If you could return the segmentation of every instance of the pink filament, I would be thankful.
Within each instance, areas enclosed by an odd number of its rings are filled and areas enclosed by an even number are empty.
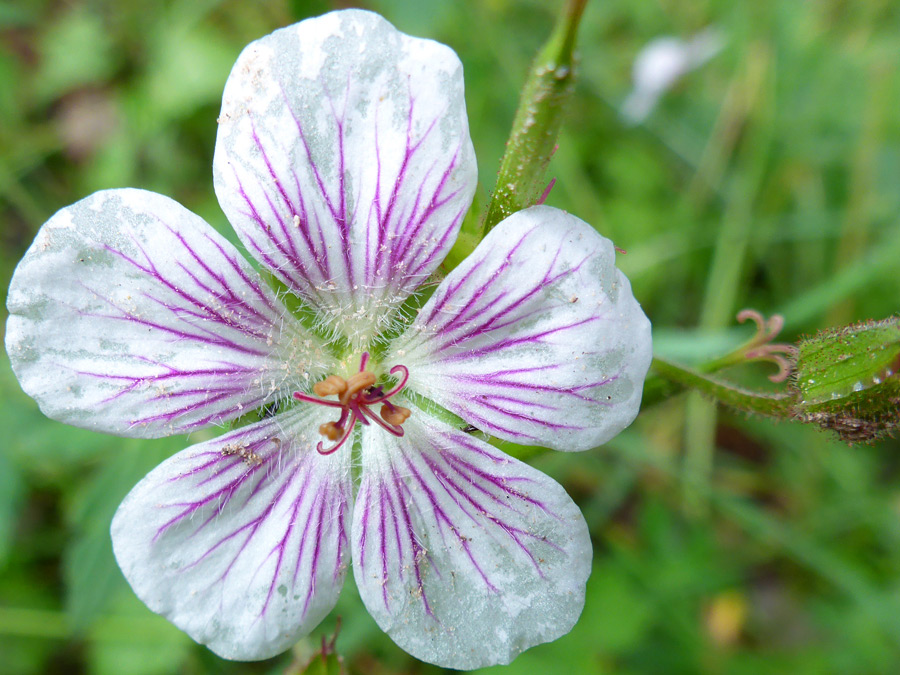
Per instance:
[[[380,403],[393,407],[387,400],[404,389],[409,379],[409,369],[402,365],[396,365],[390,369],[390,375],[399,375],[400,381],[388,392],[382,392],[380,387],[373,386],[353,394],[345,405],[337,401],[327,400],[300,392],[294,392],[293,396],[296,400],[342,409],[341,415],[335,426],[342,430],[342,434],[332,447],[325,448],[321,440],[317,445],[317,451],[323,455],[332,454],[346,443],[357,421],[368,426],[371,420],[394,436],[401,437],[405,434],[402,426],[388,423],[372,410],[370,406]],[[363,352],[360,361],[359,372],[364,372],[369,361],[369,352]]]

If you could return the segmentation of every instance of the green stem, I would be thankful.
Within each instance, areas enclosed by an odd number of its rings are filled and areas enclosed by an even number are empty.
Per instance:
[[[778,418],[792,418],[795,400],[791,394],[764,394],[753,392],[720,382],[708,376],[654,356],[652,367],[656,374],[666,381],[667,385],[651,383],[651,393],[673,391],[673,386],[695,390],[720,403],[742,411]]]
[[[642,403],[642,408],[648,408],[658,404],[684,391],[685,386],[654,373],[651,371],[644,384]],[[747,362],[747,351],[755,344],[751,341],[742,345],[727,354],[693,366],[692,369],[696,374],[707,375]]]
[[[516,211],[533,205],[538,201],[544,188],[543,179],[548,164],[556,146],[564,110],[574,90],[574,50],[578,28],[587,0],[568,0],[552,35],[534,60],[524,87],[507,146],[501,163],[497,181],[484,221],[484,234],[488,232],[499,222]]]

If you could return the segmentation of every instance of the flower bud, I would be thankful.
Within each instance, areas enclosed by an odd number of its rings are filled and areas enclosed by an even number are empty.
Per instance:
[[[828,329],[800,342],[795,379],[798,395],[796,414],[799,419],[835,431],[842,440],[849,442],[868,442],[894,434],[900,424],[900,318],[894,317],[881,321],[871,321],[840,328]]]

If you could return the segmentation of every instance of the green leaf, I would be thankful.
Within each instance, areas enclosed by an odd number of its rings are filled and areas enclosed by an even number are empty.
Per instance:
[[[21,475],[16,466],[12,463],[5,450],[0,452],[0,571],[4,566],[10,549],[15,521],[23,495],[21,487],[23,480]]]
[[[110,599],[117,590],[124,587],[124,580],[118,569],[112,550],[109,529],[111,520],[123,497],[155,465],[182,443],[181,439],[172,440],[147,442],[128,440],[122,442],[127,446],[106,455],[101,468],[92,479],[86,482],[70,508],[70,517],[73,522],[73,535],[63,555],[64,575],[66,586],[66,612],[71,627],[78,632],[86,629],[106,610]]]
[[[900,319],[895,317],[879,322],[868,322],[847,327],[822,331],[814,337],[801,342],[797,366],[797,385],[804,401],[811,404],[825,402],[880,385],[900,371]]]
[[[596,649],[606,653],[624,653],[638,646],[653,626],[654,612],[645,592],[640,589],[629,575],[619,565],[604,561],[594,570],[589,588],[590,595],[581,620],[589,630],[577,625],[575,631],[586,633],[585,637],[592,640]]]
[[[102,618],[89,633],[86,654],[90,665],[89,672],[95,675],[165,675],[185,671],[185,661],[195,646],[190,638],[162,617],[152,614],[133,594],[130,589],[124,589],[112,601],[113,615]]]
[[[173,119],[177,119],[188,115],[203,105],[217,105],[221,98],[223,84],[233,64],[235,56],[234,48],[214,30],[199,27],[187,30],[181,27],[172,30],[160,25],[152,45],[145,86],[141,93],[140,104],[145,105],[151,114],[144,120],[152,128],[157,129]]]
[[[110,78],[116,68],[117,63],[109,33],[98,14],[86,9],[74,9],[64,14],[46,30],[40,41],[41,63],[35,81],[39,96],[46,100],[52,100],[84,85],[102,82]]]

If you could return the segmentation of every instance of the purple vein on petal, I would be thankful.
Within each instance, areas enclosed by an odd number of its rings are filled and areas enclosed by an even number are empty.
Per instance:
[[[340,522],[335,575],[340,573],[345,535],[343,524],[346,508],[346,494],[341,486],[336,493],[334,487],[326,484],[314,487],[315,458],[311,453],[295,458],[286,466],[280,465],[281,445],[268,437],[253,439],[243,447],[259,456],[257,463],[247,466],[241,458],[219,452],[203,452],[194,456],[201,462],[182,474],[172,477],[168,482],[179,481],[198,475],[204,478],[195,487],[200,487],[212,480],[225,481],[218,488],[193,500],[167,504],[164,508],[174,508],[179,511],[158,528],[154,542],[177,525],[188,523],[205,511],[208,515],[194,527],[188,537],[192,539],[215,522],[221,527],[226,509],[234,502],[229,518],[240,517],[241,511],[248,508],[256,510],[248,519],[237,522],[233,528],[217,534],[214,540],[199,557],[181,568],[186,571],[203,563],[224,546],[234,543],[235,548],[230,551],[217,578],[211,580],[211,585],[225,581],[265,524],[278,514],[279,524],[284,515],[284,530],[264,556],[257,561],[255,574],[260,574],[271,559],[274,565],[266,596],[258,617],[265,615],[279,582],[289,554],[296,555],[292,577],[294,586],[300,579],[300,567],[306,561],[310,564],[309,577],[301,580],[308,585],[303,611],[305,617],[315,592],[321,560],[323,538],[336,520]],[[274,493],[263,497],[262,485],[274,482]],[[304,528],[296,544],[291,543],[300,525]],[[236,433],[230,440],[241,442],[245,435]],[[235,502],[240,495],[244,495],[240,503]]]
[[[421,321],[429,323],[432,329],[432,340],[442,340],[442,345],[434,347],[439,351],[451,349],[456,351],[462,343],[487,333],[506,328],[536,315],[551,312],[555,307],[541,300],[540,295],[546,293],[546,289],[578,271],[591,256],[586,256],[576,264],[561,271],[555,269],[560,253],[559,248],[551,258],[542,278],[516,297],[511,298],[509,288],[488,283],[478,287],[456,312],[446,312],[443,319],[438,319],[438,312],[448,305],[462,290],[484,262],[485,258],[478,260],[467,273],[447,286],[428,315],[422,317]],[[574,323],[516,340],[508,339],[495,345],[486,345],[481,348],[486,353],[531,340],[538,340],[560,330],[577,327],[582,323]],[[512,257],[534,230],[525,233],[512,248],[496,274],[500,275],[509,264]],[[468,351],[455,356],[460,359],[478,355]],[[592,321],[600,317],[591,317],[585,321]]]
[[[426,550],[419,541],[412,523],[409,506],[413,501],[411,493],[396,471],[396,467],[392,467],[391,478],[393,484],[397,491],[397,504],[403,520],[401,524],[405,529],[405,533],[410,546],[417,591],[427,615],[437,620],[429,603],[425,590],[422,575],[421,565],[427,554]],[[405,498],[400,492],[406,492]]]
[[[381,600],[387,612],[391,613],[391,589],[396,585],[402,585],[408,574],[413,574],[415,587],[414,594],[421,602],[426,614],[436,620],[426,593],[422,571],[423,560],[432,560],[419,540],[409,509],[414,506],[414,498],[399,476],[394,466],[390,466],[380,475],[365,481],[360,495],[362,512],[357,544],[361,568],[376,566],[380,576]],[[396,555],[397,570],[391,568],[390,561]],[[377,556],[373,562],[368,556],[368,552]],[[373,551],[368,551],[370,545]]]
[[[552,272],[556,257],[541,280],[528,291],[509,303],[500,310],[494,306],[507,295],[507,289],[501,289],[499,294],[476,310],[476,301],[468,305],[469,309],[461,312],[441,328],[448,331],[458,330],[461,326],[466,326],[465,333],[466,337],[472,337],[495,330],[500,330],[539,313],[552,311],[554,307],[539,304],[528,312],[516,314],[505,322],[497,323],[501,319],[523,308],[526,304],[555,283],[578,271],[582,265],[588,258],[586,257],[581,263],[554,275]],[[472,326],[476,319],[488,311],[492,311],[490,317],[481,324]],[[489,283],[485,288],[490,289]],[[478,289],[477,296],[482,289]],[[560,255],[558,250],[556,256]]]
[[[222,245],[207,233],[204,234],[205,239],[217,249],[222,257],[227,261],[232,270],[241,280],[271,312],[279,313],[279,310],[272,304],[270,300],[263,291],[261,286],[257,281],[251,280],[244,270],[235,256],[227,254]]]
[[[469,461],[460,456],[458,452],[451,449],[449,443],[441,448],[439,452],[444,461],[464,478],[473,485],[483,489],[475,478],[485,481],[502,493],[526,502],[538,508],[555,519],[562,520],[559,516],[551,511],[544,502],[531,496],[509,484],[512,483],[533,483],[534,481],[525,477],[506,477],[500,478],[479,468]],[[466,438],[456,435],[445,435],[448,440],[459,444],[465,448],[467,452],[477,452],[478,448]],[[486,453],[479,453],[492,459],[496,464],[501,465],[508,461],[490,455]],[[499,504],[508,504],[504,500],[494,497]]]
[[[380,273],[383,268],[383,253],[389,249],[387,242],[389,235],[388,229],[390,220],[396,205],[400,188],[404,180],[412,155],[411,148],[411,133],[414,105],[414,99],[410,94],[407,115],[406,134],[404,156],[398,173],[394,180],[390,195],[387,202],[387,207],[382,217],[380,210],[380,202],[378,202],[377,229],[376,227],[377,241],[375,249],[375,259],[371,270],[372,274]],[[376,157],[378,161],[376,179],[376,198],[380,197],[381,170],[380,151],[378,131],[378,116],[376,107],[375,142]]]
[[[252,220],[257,226],[253,232],[242,227],[242,233],[248,246],[256,257],[291,286],[292,291],[300,295],[307,294],[314,294],[316,288],[310,283],[311,275],[305,263],[298,255],[294,255],[285,248],[285,244],[279,237],[273,236],[271,226],[261,215],[258,207],[250,197],[235,168],[234,170],[235,180],[238,186],[239,195],[249,211],[242,212],[244,216]],[[263,246],[253,234],[257,232],[267,239],[278,254],[294,266],[296,270],[285,270],[284,265],[272,257],[272,249]],[[276,210],[267,193],[263,188],[263,193],[270,209]],[[293,241],[288,237],[289,241],[293,249]],[[314,260],[318,260],[318,256],[313,256]]]
[[[290,99],[282,83],[278,85],[280,86],[286,109],[291,116],[294,122],[302,145],[304,149],[309,168],[311,169],[320,194],[334,221],[338,222],[340,213],[329,195],[322,177],[314,158],[302,123],[298,115],[291,104]]]
[[[344,484],[342,482],[339,487],[340,491],[340,500],[341,508],[338,520],[338,544],[335,556],[334,566],[334,570],[331,581],[336,582],[342,568],[344,559],[344,552],[349,543],[349,536],[345,526],[345,522],[346,506],[351,502],[349,496],[346,492]]]
[[[141,252],[146,262],[143,265],[119,250],[108,245],[104,245],[104,249],[132,265],[142,273],[155,280],[177,297],[185,301],[207,315],[207,318],[247,333],[254,337],[258,337],[258,335],[248,331],[249,329],[241,323],[228,319],[205,302],[189,293],[161,273],[143,246],[132,237],[134,243]],[[180,233],[176,232],[171,226],[159,221],[167,230],[177,238],[182,245],[196,260],[199,256],[197,254]],[[180,268],[186,270],[182,263],[177,263]],[[249,317],[243,317],[246,321]]]
[[[441,233],[436,246],[426,237],[419,236],[424,225],[444,206],[460,194],[461,188],[452,191],[446,195],[442,195],[452,172],[456,168],[459,157],[458,147],[445,169],[425,208],[413,217],[419,209],[422,196],[422,186],[417,194],[406,231],[404,232],[405,242],[404,246],[393,251],[392,262],[403,259],[418,261],[424,253],[426,263],[432,259],[437,251],[442,251],[465,211],[465,206],[453,218],[447,219],[447,225]],[[410,272],[410,277],[415,276],[420,268],[413,268]],[[434,166],[427,170],[425,177],[429,177]]]
[[[265,230],[268,237],[280,252],[301,274],[300,278],[293,278],[294,284],[303,290],[306,285],[324,281],[330,277],[327,250],[324,240],[317,245],[313,240],[309,225],[309,216],[295,169],[291,167],[291,174],[294,180],[296,193],[296,201],[288,195],[286,187],[277,174],[266,150],[254,127],[252,127],[252,140],[258,149],[281,199],[293,229],[289,225],[276,205],[272,202],[265,185],[259,185],[274,216],[277,220],[283,237],[283,241],[273,236],[270,229]],[[294,240],[293,230],[299,232],[302,242],[308,253],[308,258],[300,253],[296,247]],[[311,277],[311,269],[307,261],[310,260],[317,268],[317,278]],[[285,250],[285,242],[289,249]]]
[[[194,536],[208,525],[228,504],[245,482],[253,478],[260,480],[264,477],[264,464],[248,467],[246,471],[240,471],[223,486],[217,490],[194,501],[177,502],[166,504],[166,508],[177,508],[181,509],[178,513],[160,526],[153,538],[153,544],[160,539],[166,532],[186,519],[190,519],[205,506],[215,503],[216,507],[213,513],[196,527],[190,536]],[[212,464],[219,463],[223,464],[219,472],[223,474],[244,463],[240,458],[224,456],[220,453],[215,453],[219,458]],[[192,475],[198,471],[194,471],[173,477],[167,482],[176,482]]]
[[[264,614],[268,607],[276,588],[275,584],[282,567],[289,540],[298,522],[298,515],[308,488],[313,470],[308,462],[300,462],[297,468],[297,474],[301,469],[305,469],[302,484],[291,506],[291,516],[288,520],[284,533],[271,549],[268,556],[259,562],[255,575],[260,572],[271,555],[276,554],[275,568],[260,615]],[[314,518],[308,518],[301,536],[297,561],[293,576],[293,582],[296,583],[297,577],[307,540],[308,529]],[[315,590],[316,578],[314,571],[311,575],[310,594]],[[283,493],[279,493],[277,498],[272,502],[277,502]],[[304,617],[308,608],[308,602],[304,607]],[[321,499],[321,493],[314,498]],[[296,472],[291,479],[292,480],[296,478]]]
[[[596,322],[602,319],[593,315],[580,320],[524,335],[518,335],[500,340],[472,349],[447,355],[441,358],[447,360],[470,359],[490,354],[519,345],[531,343],[540,343],[543,339],[553,335]]]
[[[239,308],[245,311],[258,322],[269,323],[273,314],[277,314],[276,308],[262,290],[259,284],[250,279],[233,255],[227,254],[219,242],[215,241],[207,232],[203,235],[206,242],[212,244],[222,258],[236,274],[238,278],[244,285],[244,290],[250,290],[263,304],[264,311],[252,305],[246,298],[242,297],[230,286],[221,273],[213,270],[209,264],[193,247],[189,246],[183,235],[166,225],[170,231],[179,241],[195,262],[221,287],[221,291],[216,291],[204,283],[181,262],[178,266],[189,274],[198,286],[230,308]]]
[[[216,339],[168,326],[158,322],[143,319],[120,307],[111,300],[92,288],[79,283],[82,288],[120,313],[120,315],[104,314],[84,311],[77,308],[72,309],[80,316],[102,319],[122,320],[145,326],[174,336],[180,339],[194,340],[198,342],[231,349],[254,356],[265,356],[267,352],[253,349],[230,340],[220,337]]]
[[[567,395],[586,402],[595,403],[602,403],[582,394],[582,392],[601,387],[616,381],[620,375],[616,374],[581,384],[565,385],[540,384],[529,381],[500,379],[504,372],[484,374],[468,374],[464,373],[452,375],[454,379],[480,385],[486,385],[506,389],[517,389],[525,392],[536,391],[543,393],[557,395]]]
[[[490,537],[490,527],[498,527],[528,559],[540,577],[545,577],[537,558],[525,540],[535,540],[562,552],[560,547],[545,537],[517,526],[508,520],[509,515],[525,520],[527,515],[510,503],[529,504],[560,520],[540,501],[507,484],[505,480],[481,470],[459,457],[450,447],[461,439],[447,435],[449,443],[436,446],[437,453],[426,453],[421,456],[424,467],[437,483],[433,489],[407,454],[403,453],[406,474],[417,483],[416,493],[424,495],[431,508],[432,515],[442,534],[446,528],[458,542],[472,567],[491,592],[498,592],[470,544],[470,538],[460,532],[459,526],[441,505],[443,499],[449,499],[474,526]],[[491,501],[491,505],[484,503],[485,497]],[[454,474],[462,480],[453,479]]]
[[[335,108],[334,101],[323,79],[320,78],[320,83],[334,121],[338,146],[337,151],[338,171],[337,169],[339,201],[337,213],[335,217],[343,244],[341,251],[349,283],[351,288],[357,284],[350,244],[350,231],[354,216],[348,216],[346,198],[346,186],[345,182],[346,166],[345,131],[346,110],[351,86],[351,73],[348,71],[342,111],[340,115]]]

